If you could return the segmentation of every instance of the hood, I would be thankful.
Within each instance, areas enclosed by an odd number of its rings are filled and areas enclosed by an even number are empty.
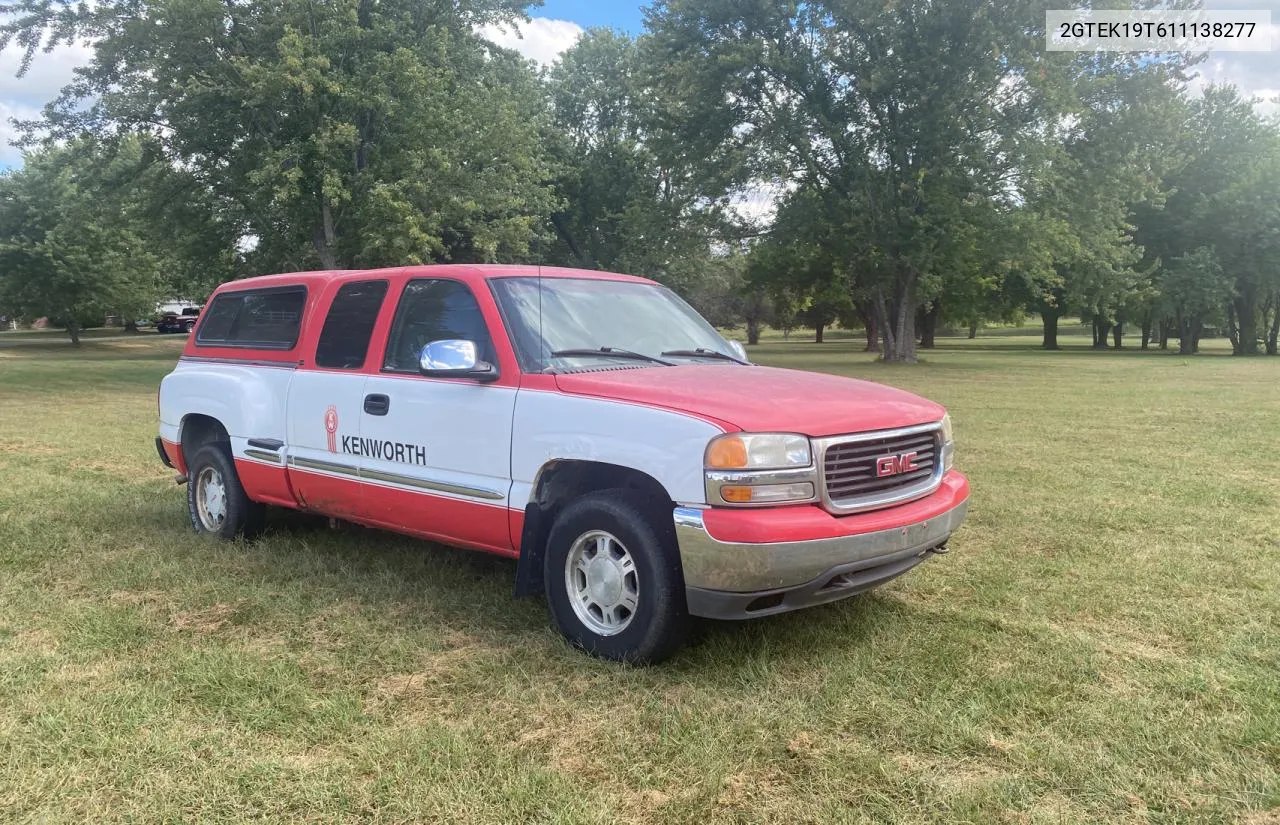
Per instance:
[[[750,432],[792,432],[817,437],[907,426],[940,420],[945,411],[941,406],[905,391],[866,381],[799,370],[725,364],[699,364],[556,375],[557,386],[565,392],[665,408],[713,418]]]

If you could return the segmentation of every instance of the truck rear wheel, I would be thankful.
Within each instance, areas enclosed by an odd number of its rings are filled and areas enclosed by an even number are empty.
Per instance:
[[[230,540],[240,535],[250,539],[262,531],[265,521],[265,506],[250,500],[245,493],[237,475],[233,460],[223,444],[210,444],[198,450],[188,464],[187,500],[190,520],[196,532]]]
[[[689,622],[681,566],[672,531],[663,528],[656,515],[639,498],[618,490],[591,493],[569,504],[556,519],[550,534],[544,561],[544,583],[550,610],[560,632],[574,645],[595,656],[637,664],[656,663],[670,656],[684,640]]]

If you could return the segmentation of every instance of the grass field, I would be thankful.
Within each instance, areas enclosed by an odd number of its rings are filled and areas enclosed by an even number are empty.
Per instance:
[[[944,341],[914,369],[877,365],[849,339],[816,346],[797,337],[753,349],[756,361],[871,378],[920,392],[950,407],[959,443],[958,464],[974,482],[970,519],[946,555],[867,597],[751,624],[700,623],[690,646],[663,668],[627,669],[570,652],[550,629],[542,601],[511,598],[512,562],[296,517],[276,518],[268,537],[250,546],[198,541],[186,523],[183,493],[154,457],[155,389],[182,342],[156,338],[0,349],[0,819],[6,822],[349,821],[404,822],[1208,822],[1280,824],[1280,359],[1232,360],[1215,341],[1195,359],[1160,353],[1036,352],[1027,336]]]

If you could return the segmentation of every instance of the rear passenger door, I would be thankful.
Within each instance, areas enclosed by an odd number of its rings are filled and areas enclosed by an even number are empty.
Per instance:
[[[386,279],[343,283],[333,292],[314,351],[297,370],[290,387],[288,403],[288,468],[294,493],[304,508],[331,516],[358,517],[363,508],[363,488],[358,479],[359,459],[351,447],[360,434],[363,392],[368,376],[366,368],[372,334],[389,288]]]
[[[491,331],[476,296],[467,284],[452,279],[433,278],[408,280],[400,296],[390,328],[380,371],[370,377],[364,389],[366,407],[362,410],[359,445],[362,477],[367,484],[366,517],[371,522],[464,546],[510,552],[511,544],[506,511],[510,489],[510,439],[517,383],[515,374],[500,375],[496,382],[482,383],[470,378],[425,377],[419,373],[419,352],[430,341],[457,339],[474,341],[481,359],[497,365],[494,337],[505,333],[499,328]],[[490,303],[491,317],[496,317],[491,295],[480,296]]]

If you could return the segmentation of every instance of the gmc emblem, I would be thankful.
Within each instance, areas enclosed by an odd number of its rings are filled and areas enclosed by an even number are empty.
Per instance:
[[[882,478],[919,469],[916,463],[917,452],[913,451],[897,455],[882,456],[876,459],[876,476]]]

